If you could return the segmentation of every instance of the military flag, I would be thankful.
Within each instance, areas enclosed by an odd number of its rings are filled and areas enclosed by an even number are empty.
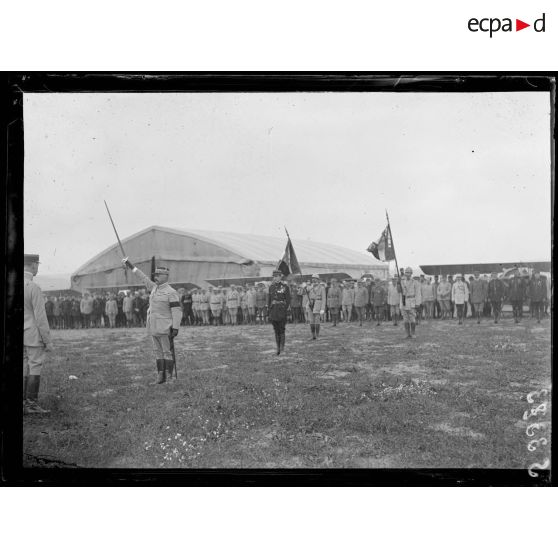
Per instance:
[[[367,251],[373,254],[375,258],[383,262],[395,260],[395,254],[391,232],[389,224],[387,225],[377,242],[372,242],[367,249]]]
[[[301,274],[301,269],[298,262],[293,245],[287,231],[288,239],[284,254],[282,258],[278,263],[277,268],[285,275],[297,274]]]

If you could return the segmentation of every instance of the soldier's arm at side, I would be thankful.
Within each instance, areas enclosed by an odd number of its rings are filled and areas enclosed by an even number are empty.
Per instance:
[[[291,298],[290,289],[287,285],[286,288],[286,307],[289,308],[291,303]]]
[[[51,345],[50,329],[46,315],[44,297],[39,287],[31,282],[32,286],[31,293],[36,324],[42,341],[45,345]]]
[[[169,294],[169,305],[171,310],[172,320],[172,329],[179,330],[180,327],[180,323],[182,319],[182,310],[180,306],[179,294],[175,291]]]

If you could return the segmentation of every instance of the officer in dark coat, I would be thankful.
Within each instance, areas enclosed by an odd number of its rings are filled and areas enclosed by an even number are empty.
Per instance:
[[[274,329],[277,348],[277,355],[284,351],[285,343],[285,329],[287,318],[287,310],[289,309],[291,297],[288,285],[282,281],[283,273],[279,270],[273,271],[273,281],[269,288],[267,301],[267,305],[269,310],[269,317]]]

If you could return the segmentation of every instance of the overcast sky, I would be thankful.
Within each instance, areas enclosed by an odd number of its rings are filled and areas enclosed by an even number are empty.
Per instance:
[[[283,236],[286,224],[296,247],[296,238],[315,240],[364,251],[370,242],[377,239],[385,225],[385,208],[389,211],[399,265],[408,265],[550,259],[550,109],[548,93],[420,93],[114,94],[40,94],[24,96],[25,156],[24,219],[25,251],[41,254],[41,273],[70,273],[116,240],[102,201],[107,200],[122,239],[151,225]]]

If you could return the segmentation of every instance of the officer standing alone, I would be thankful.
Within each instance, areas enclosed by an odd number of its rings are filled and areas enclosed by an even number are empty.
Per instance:
[[[24,254],[24,322],[23,345],[23,414],[43,414],[51,412],[38,406],[38,395],[40,387],[41,374],[46,352],[52,351],[53,347],[50,336],[50,330],[45,309],[45,301],[40,287],[32,279],[38,274],[39,256],[32,254]]]
[[[182,316],[178,292],[168,284],[169,269],[165,267],[156,267],[153,282],[145,274],[131,263],[127,257],[121,261],[142,279],[150,293],[149,298],[149,307],[147,312],[146,327],[152,337],[153,347],[156,358],[158,376],[155,384],[165,383],[168,371],[169,377],[172,380],[174,364],[170,342],[178,333]]]
[[[274,329],[277,348],[277,355],[284,351],[285,343],[285,329],[287,317],[287,311],[290,305],[291,296],[289,287],[286,283],[282,281],[283,275],[279,269],[273,271],[273,281],[269,288],[267,300],[267,304],[269,311],[269,317]]]
[[[405,270],[405,274],[401,281],[401,308],[405,329],[407,333],[407,338],[415,338],[416,316],[416,309],[418,302],[420,288],[420,283],[414,280],[412,277],[413,270],[408,266]]]

